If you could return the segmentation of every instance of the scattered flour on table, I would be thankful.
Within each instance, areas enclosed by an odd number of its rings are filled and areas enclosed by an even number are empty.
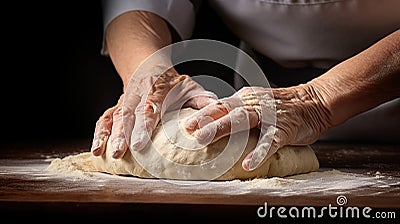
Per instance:
[[[93,171],[92,173],[90,169],[92,166],[91,161],[87,159],[88,155],[86,157],[80,156],[82,157],[75,157],[72,155],[64,158],[64,160],[60,158],[56,158],[52,160],[50,164],[47,168],[47,172],[48,171],[55,174],[61,174],[61,173],[80,178],[92,177],[93,175]],[[64,161],[69,161],[67,162]]]
[[[284,189],[295,188],[299,190],[304,189],[302,190],[321,188],[334,190],[337,189],[350,189],[370,185],[376,183],[376,178],[370,176],[359,174],[343,172],[335,169],[330,170],[321,170],[308,173],[289,176],[285,177],[257,178],[245,181],[241,180],[223,181],[232,186],[242,186],[249,189]],[[94,173],[92,164],[89,163],[92,161],[82,157],[77,157],[81,159],[78,161],[76,157],[70,156],[63,159],[55,158],[48,167],[47,170],[53,173],[64,173],[79,178],[88,178],[93,177]]]
[[[233,191],[242,192],[249,192],[249,191],[266,189],[279,190],[279,193],[296,194],[327,191],[342,192],[367,186],[374,186],[378,187],[391,186],[385,181],[381,180],[381,175],[369,175],[344,172],[334,169],[326,170],[320,169],[313,172],[283,177],[258,178],[246,180],[241,180],[237,179],[229,181],[212,181],[208,183],[215,187],[219,187],[228,188]],[[72,156],[70,157],[66,157],[62,160],[58,158],[54,159],[48,167],[47,169],[50,173],[67,175],[79,179],[103,179],[107,177],[122,177],[114,174],[105,174],[100,177],[98,176],[99,172],[93,172],[93,164],[90,164],[91,160],[82,157],[82,161],[78,161]],[[181,181],[171,181],[176,184],[181,185]],[[140,180],[141,178],[134,177],[135,180]],[[65,160],[71,160],[66,163]],[[205,187],[211,185],[202,185]],[[123,178],[126,179],[127,175]]]
[[[307,180],[298,180],[287,178],[273,177],[271,178],[263,179],[259,178],[251,180],[244,182],[251,188],[284,188],[289,187],[294,185],[299,184]]]
[[[330,170],[323,170],[302,174],[290,176],[282,178],[278,177],[268,178],[264,179],[260,178],[244,181],[235,180],[230,182],[234,185],[238,185],[243,189],[253,190],[272,189],[277,189],[286,191],[288,193],[303,193],[319,191],[335,191],[339,192],[354,189],[361,187],[375,185],[378,183],[375,177],[371,177],[361,174],[343,172],[335,169]]]

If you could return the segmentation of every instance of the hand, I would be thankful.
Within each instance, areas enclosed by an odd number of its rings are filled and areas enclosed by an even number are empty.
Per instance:
[[[117,104],[113,107],[105,111],[103,115],[97,121],[91,150],[94,155],[98,156],[103,154],[105,150],[106,142],[110,141],[113,152],[113,158],[120,158],[125,154],[129,144],[131,150],[140,150],[144,148],[153,132],[160,119],[161,113],[164,109],[169,110],[178,109],[181,107],[191,107],[199,109],[209,104],[217,99],[216,95],[206,90],[199,84],[186,75],[180,75],[173,69],[169,69],[161,75],[133,75],[131,80],[127,88],[121,96]]]
[[[229,97],[221,99],[205,107],[186,119],[185,126],[200,143],[214,141],[237,131],[242,131],[246,128],[261,128],[259,141],[255,149],[246,156],[242,163],[242,167],[248,171],[252,171],[258,167],[280,148],[286,145],[303,145],[310,144],[317,140],[330,126],[330,119],[331,115],[313,90],[312,86],[306,84],[294,87],[282,88],[245,87]]]

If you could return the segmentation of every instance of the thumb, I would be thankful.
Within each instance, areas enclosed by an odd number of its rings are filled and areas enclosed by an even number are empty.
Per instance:
[[[249,153],[244,159],[242,163],[242,168],[247,171],[252,171],[259,167],[262,164],[274,154],[280,147],[280,138],[276,137],[275,133],[277,129],[275,127],[271,126],[267,128],[267,130],[260,138],[254,150]]]

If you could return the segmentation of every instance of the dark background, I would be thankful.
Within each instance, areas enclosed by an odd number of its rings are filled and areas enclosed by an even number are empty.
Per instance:
[[[122,91],[122,83],[109,58],[100,54],[102,44],[103,32],[102,7],[101,1],[65,1],[61,3],[57,1],[43,2],[29,1],[23,3],[15,2],[3,8],[4,12],[2,16],[3,64],[1,96],[2,96],[2,117],[3,125],[2,144],[37,143],[60,142],[81,139],[90,141],[92,137],[96,121],[106,109],[114,105]],[[215,39],[236,45],[238,41],[223,24],[207,3],[203,1],[198,15],[196,27],[192,38],[202,38]],[[203,72],[212,71],[216,75],[230,83],[232,80],[231,71],[221,66],[215,65],[204,66],[198,63],[179,66],[182,72]]]

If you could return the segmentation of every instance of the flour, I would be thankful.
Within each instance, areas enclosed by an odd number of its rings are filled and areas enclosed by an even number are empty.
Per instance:
[[[47,171],[56,177],[65,180],[73,181],[80,180],[85,181],[85,184],[92,184],[98,187],[101,182],[106,183],[116,182],[136,184],[144,184],[150,181],[156,181],[160,185],[174,185],[191,189],[190,191],[200,191],[213,189],[223,192],[228,192],[234,195],[238,195],[247,194],[253,192],[261,192],[265,191],[274,194],[285,196],[327,192],[334,193],[349,193],[363,187],[376,187],[380,189],[384,189],[399,185],[399,181],[390,177],[384,178],[366,174],[350,173],[334,169],[320,169],[316,171],[304,174],[293,175],[285,177],[253,178],[255,179],[241,180],[237,179],[233,180],[217,181],[202,181],[150,179],[135,177],[136,176],[117,175],[87,170],[88,168],[92,169],[89,164],[81,163],[74,161],[73,155],[62,159],[54,159],[47,168]]]
[[[243,180],[236,179],[232,180],[203,182],[199,181],[169,180],[168,181],[158,180],[176,185],[191,185],[191,187],[196,187],[193,185],[198,185],[199,189],[221,187],[237,194],[245,194],[253,191],[268,190],[284,195],[303,194],[314,192],[322,192],[327,191],[340,193],[347,192],[362,187],[375,186],[379,188],[387,188],[393,185],[398,185],[397,181],[389,176],[385,178],[378,172],[372,173],[377,175],[352,173],[345,172],[335,169],[320,169],[310,173],[294,175],[283,177],[258,178]],[[60,158],[53,159],[46,170],[55,175],[64,175],[68,176],[73,180],[75,179],[90,180],[97,183],[101,180],[108,182],[113,180],[124,181],[143,182],[146,178],[140,178],[128,175],[117,175],[104,173],[93,170],[93,164],[87,159],[92,157],[91,153],[86,153],[82,154],[72,155],[59,159]]]
[[[324,192],[337,193],[349,193],[363,187],[377,186],[376,187],[388,186],[387,182],[382,182],[373,177],[361,174],[343,172],[335,169],[326,170],[320,169],[318,171],[302,174],[294,175],[286,177],[258,178],[245,181],[236,180],[232,181],[227,181],[227,184],[232,186],[232,188],[237,189],[239,195],[240,194],[256,191],[258,192],[262,191],[266,191],[270,194],[277,194],[281,196],[299,195],[311,193],[320,193]]]
[[[110,142],[107,142],[105,153],[101,156],[95,156],[89,152],[85,152],[52,161],[48,170],[63,172],[71,172],[75,170],[94,172],[101,172],[119,175],[130,175],[135,177],[177,180],[199,180],[203,181],[214,180],[230,180],[239,179],[243,180],[256,178],[275,177],[281,177],[314,171],[319,168],[319,162],[311,146],[284,146],[264,162],[258,169],[249,172],[242,169],[242,163],[246,155],[256,148],[260,134],[258,129],[252,129],[249,133],[243,132],[235,133],[230,136],[226,136],[206,146],[199,144],[179,129],[179,119],[184,119],[196,111],[190,108],[185,108],[179,111],[172,111],[164,115],[164,121],[160,122],[154,132],[151,142],[141,152],[128,150],[121,159],[114,159],[112,155],[113,149]]]
[[[50,173],[59,174],[67,174],[74,177],[79,178],[85,178],[92,177],[93,173],[87,167],[91,167],[90,160],[85,159],[91,155],[82,156],[78,157],[71,155],[62,159],[58,158],[53,159],[47,168],[47,169]]]
[[[305,180],[298,180],[287,178],[273,177],[271,178],[266,178],[268,179],[263,178],[259,178],[244,182],[246,183],[244,184],[250,185],[247,187],[252,188],[288,188],[295,185],[300,184],[303,182],[307,181]]]

